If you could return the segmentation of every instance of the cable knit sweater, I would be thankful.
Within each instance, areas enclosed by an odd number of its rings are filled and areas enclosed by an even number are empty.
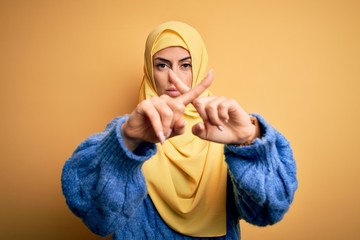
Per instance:
[[[128,117],[124,116],[114,119],[103,132],[91,136],[80,144],[63,168],[62,179],[62,189],[68,205],[74,214],[81,218],[88,227],[95,233],[102,236],[113,234],[114,240],[145,239],[196,239],[198,238],[182,235],[169,228],[159,215],[148,194],[144,177],[141,170],[142,164],[156,153],[156,145],[151,143],[143,143],[133,153],[125,147],[120,131],[120,127]],[[224,145],[225,158],[229,168],[228,175],[227,200],[227,236],[201,239],[240,239],[239,219],[243,219],[248,222],[260,226],[271,225],[281,220],[289,208],[297,188],[296,166],[289,143],[283,136],[268,124],[261,116],[257,116],[263,136],[249,146],[239,147],[231,145]]]

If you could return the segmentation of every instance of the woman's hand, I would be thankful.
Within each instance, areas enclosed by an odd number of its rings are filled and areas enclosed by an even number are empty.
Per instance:
[[[192,103],[197,110],[204,122],[196,124],[192,129],[194,135],[206,140],[226,144],[241,144],[250,142],[260,135],[260,131],[258,126],[253,124],[250,120],[250,117],[238,103],[236,100],[223,97],[211,96],[207,97],[200,97],[193,100]],[[172,82],[181,93],[184,94],[191,90],[173,73],[175,72],[171,72],[172,78]]]
[[[134,150],[142,141],[145,141],[154,143],[159,142],[163,143],[168,136],[181,134],[184,130],[185,124],[181,117],[186,106],[182,103],[173,99],[166,95],[162,95],[162,96],[144,100],[138,104],[134,111],[130,114],[128,119],[122,126],[122,131],[125,143],[130,150]]]
[[[250,142],[258,137],[259,129],[250,121],[250,117],[234,99],[228,99],[224,97],[211,96],[207,97],[198,98],[193,101],[193,105],[197,110],[203,120],[203,123],[199,123],[192,127],[193,134],[203,139],[224,144],[242,144]]]
[[[155,143],[159,142],[163,143],[166,138],[172,137],[178,135],[183,134],[185,129],[185,122],[182,117],[186,106],[200,96],[210,85],[212,81],[212,73],[210,72],[204,80],[197,86],[176,98],[172,98],[166,95],[164,95],[145,100],[139,103],[135,109],[129,116],[128,120],[122,125],[121,130],[125,145],[131,150],[134,150],[141,142],[145,141]]]

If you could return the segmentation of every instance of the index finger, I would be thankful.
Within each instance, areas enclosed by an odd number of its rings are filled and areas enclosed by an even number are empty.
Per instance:
[[[187,105],[200,96],[204,91],[208,89],[211,84],[213,80],[213,72],[214,71],[210,70],[206,77],[196,86],[190,90],[184,93],[180,96],[177,99],[185,105]]]
[[[169,81],[174,84],[174,85],[178,91],[182,94],[183,94],[189,91],[191,88],[184,83],[170,68],[169,71]]]

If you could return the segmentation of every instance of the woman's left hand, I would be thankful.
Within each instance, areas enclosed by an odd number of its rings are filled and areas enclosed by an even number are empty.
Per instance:
[[[200,97],[193,100],[192,103],[197,110],[203,120],[203,123],[199,123],[193,126],[192,131],[194,135],[206,140],[226,144],[240,144],[252,142],[255,138],[259,136],[260,131],[258,125],[252,124],[249,114],[240,106],[236,100],[223,97],[211,96],[206,97]],[[172,82],[180,92],[184,94],[191,89],[183,83],[176,75],[173,71],[170,70],[171,80]]]
[[[246,113],[236,100],[223,97],[211,96],[207,97],[196,98],[192,103],[197,110],[203,120],[203,123],[199,123],[193,126],[192,130],[193,134],[203,139],[224,144],[241,144],[250,142],[257,137],[257,130],[255,125],[250,121],[250,117],[248,113]]]

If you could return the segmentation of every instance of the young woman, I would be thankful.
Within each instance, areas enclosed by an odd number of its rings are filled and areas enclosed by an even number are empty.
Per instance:
[[[148,37],[145,50],[144,76],[141,86],[139,103],[132,113],[114,119],[103,132],[95,134],[84,141],[65,164],[62,177],[63,192],[69,207],[93,232],[102,236],[113,234],[113,239],[240,239],[239,220],[243,219],[248,222],[260,226],[273,224],[281,220],[291,204],[297,187],[296,166],[288,141],[259,115],[248,115],[235,100],[213,95],[208,89],[212,81],[212,71],[206,75],[207,61],[207,52],[201,37],[195,29],[184,23],[172,21],[164,23],[153,30]]]

